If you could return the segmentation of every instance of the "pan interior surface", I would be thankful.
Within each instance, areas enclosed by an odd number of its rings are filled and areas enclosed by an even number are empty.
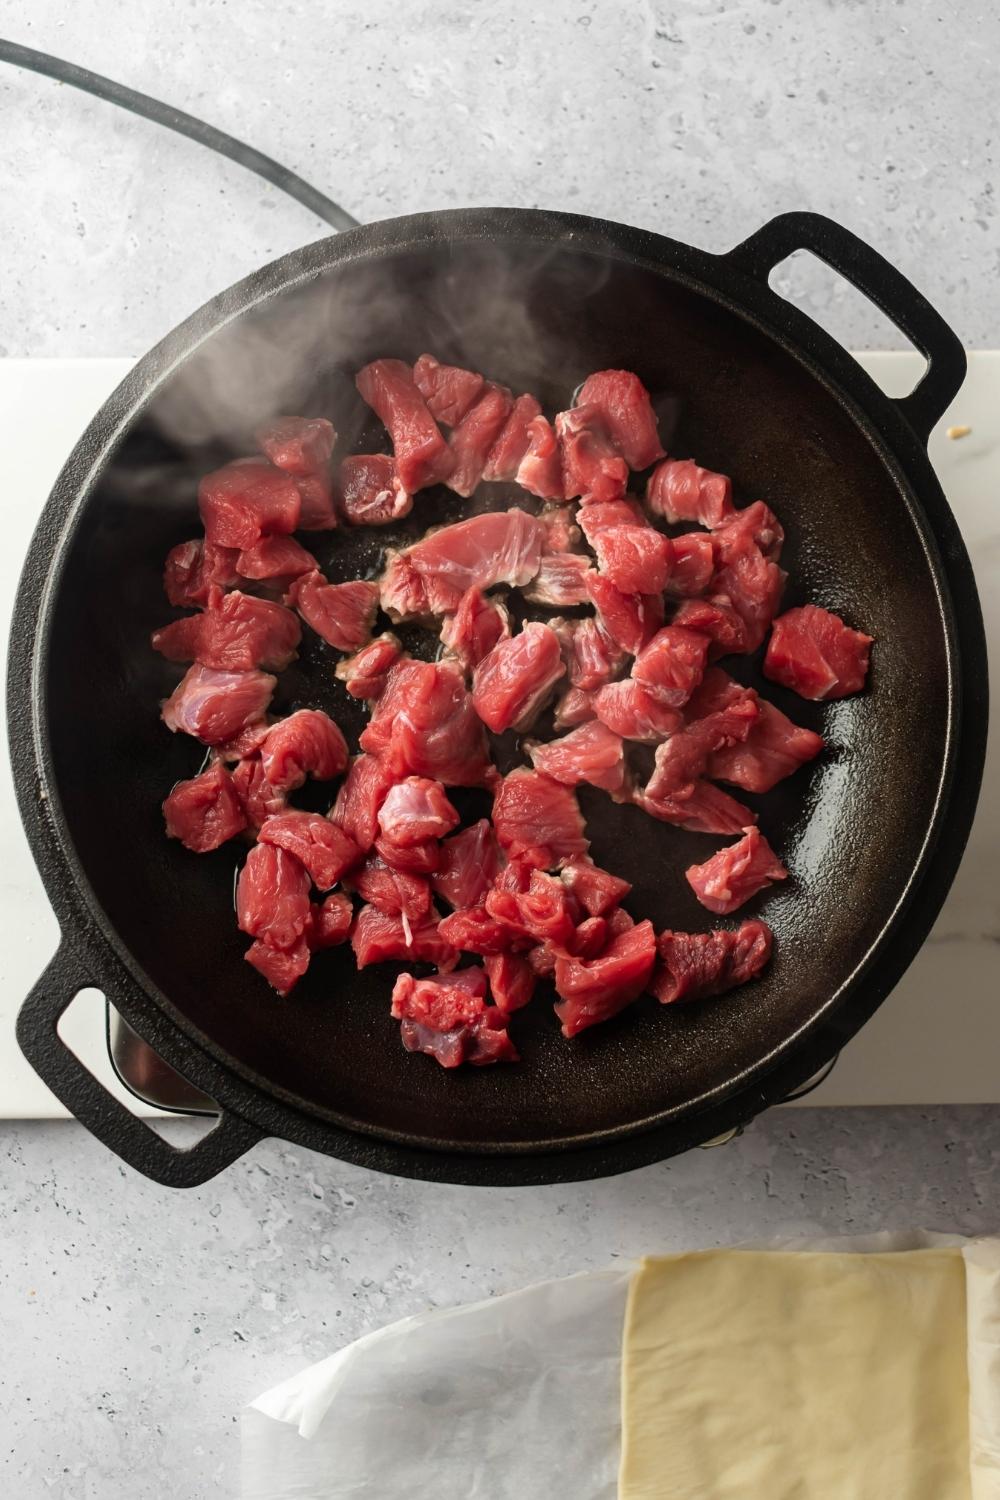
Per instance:
[[[608,1138],[740,1083],[828,1005],[885,930],[920,858],[947,761],[951,680],[944,609],[912,508],[872,439],[821,381],[768,334],[663,269],[564,242],[557,249],[511,238],[397,246],[377,259],[349,260],[255,307],[206,340],[166,377],[91,489],[67,545],[49,624],[43,705],[57,802],[92,900],[167,1009],[191,1035],[240,1074],[312,1115],[412,1143],[497,1151]],[[654,395],[669,452],[732,475],[740,505],[764,497],[785,525],[786,606],[810,601],[832,609],[876,637],[869,691],[834,705],[809,705],[760,678],[759,656],[722,663],[829,741],[824,756],[767,795],[747,798],[792,877],[738,915],[762,914],[775,930],[775,959],[761,982],[710,1002],[665,1008],[645,997],[615,1021],[565,1042],[543,991],[514,1024],[521,1065],[445,1072],[430,1059],[404,1053],[388,1003],[397,964],[356,971],[350,947],[319,955],[293,996],[280,1001],[245,962],[233,911],[233,877],[245,851],[238,843],[201,857],[166,839],[159,805],[176,780],[195,774],[204,756],[195,741],[166,732],[157,709],[181,674],[149,649],[149,632],[173,616],[161,590],[162,561],[172,544],[199,534],[195,492],[200,474],[251,447],[254,426],[281,411],[331,416],[344,454],[385,444],[353,387],[354,370],[374,356],[414,358],[425,350],[537,395],[549,412],[561,409],[590,370],[613,366],[635,369]],[[725,841],[670,828],[587,789],[581,796],[595,860],[634,882],[627,908],[661,927],[707,930],[713,920],[691,894],[682,873]],[[470,504],[437,489],[417,495],[412,516],[397,528],[304,536],[331,581],[373,575],[384,549],[467,512]],[[301,657],[281,678],[274,711],[321,706],[356,740],[364,715],[332,676],[336,655],[306,630]],[[519,499],[514,487],[483,487],[470,505],[490,509]],[[473,792],[462,805],[469,818],[489,811]]]

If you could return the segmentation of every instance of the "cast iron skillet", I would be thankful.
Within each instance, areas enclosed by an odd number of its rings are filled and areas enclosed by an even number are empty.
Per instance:
[[[391,1172],[470,1184],[526,1183],[606,1175],[686,1149],[750,1118],[813,1073],[863,1024],[912,960],[946,894],[971,825],[984,754],[987,687],[982,623],[967,554],[924,452],[928,434],[962,383],[965,359],[955,336],[903,276],[843,228],[812,214],[783,215],[726,255],[714,256],[634,228],[562,214],[499,209],[424,214],[363,227],[290,254],[213,300],[139,363],[84,434],[55,487],[33,542],[16,605],[10,679],[10,723],[19,805],[62,931],[61,948],[20,1012],[18,1036],[33,1065],[80,1120],[139,1171],[178,1186],[203,1181],[268,1133]],[[767,686],[776,702],[828,736],[830,753],[754,805],[793,877],[761,907],[776,931],[776,958],[762,983],[710,1003],[664,1010],[648,999],[572,1043],[562,1040],[548,1004],[537,1002],[516,1024],[522,1065],[451,1073],[403,1051],[387,1008],[394,967],[355,971],[349,948],[322,956],[293,998],[280,1003],[244,963],[232,911],[235,845],[199,859],[164,837],[159,805],[173,781],[197,769],[198,747],[160,725],[156,705],[179,675],[148,650],[149,631],[167,617],[159,575],[169,546],[197,532],[195,479],[212,464],[247,449],[254,425],[281,410],[329,413],[349,447],[372,440],[352,372],[378,354],[413,358],[426,348],[561,406],[588,371],[611,365],[636,369],[661,405],[672,451],[733,475],[741,502],[765,496],[787,527],[788,605],[810,599],[840,612],[878,638],[869,692],[835,705],[809,706]],[[56,1021],[77,990],[95,984],[160,1055],[221,1105],[219,1126],[190,1152],[178,1153],[109,1097],[57,1039]],[[768,272],[797,247],[817,253],[881,306],[930,361],[919,387],[903,400],[889,400],[833,340],[769,289]],[[662,826],[597,794],[583,797],[595,858],[633,880],[632,912],[675,927],[709,925],[680,874],[721,842]],[[333,579],[377,567],[380,546],[457,515],[459,501],[421,495],[412,524],[383,539],[368,532],[307,538]],[[278,710],[323,705],[356,732],[361,720],[333,680],[328,649],[313,640],[281,682]],[[494,489],[481,504],[506,504],[514,492]]]

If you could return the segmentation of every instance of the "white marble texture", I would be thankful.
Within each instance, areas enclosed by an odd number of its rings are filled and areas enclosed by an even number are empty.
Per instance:
[[[330,192],[362,219],[462,203],[542,204],[617,217],[722,250],[777,211],[804,206],[832,213],[874,243],[924,287],[969,345],[1000,345],[1000,258],[994,190],[1000,12],[980,0],[951,9],[923,0],[693,0],[399,3],[338,0],[296,6],[253,0],[111,6],[107,0],[7,0],[3,33],[101,69],[244,134]],[[807,1110],[770,1115],[734,1145],[603,1182],[521,1192],[476,1192],[379,1178],[275,1143],[262,1144],[218,1182],[182,1196],[139,1181],[72,1123],[4,1124],[0,1184],[0,1492],[17,1500],[211,1500],[236,1494],[236,1412],[244,1399],[378,1322],[647,1250],[720,1243],[768,1233],[835,1232],[917,1224],[973,1232],[995,1229],[1000,1170],[1000,1110],[970,1109]],[[208,296],[265,260],[323,232],[314,219],[234,166],[62,87],[0,67],[0,354],[77,355],[139,353]],[[872,308],[814,269],[803,271],[802,302],[858,348],[897,345]]]

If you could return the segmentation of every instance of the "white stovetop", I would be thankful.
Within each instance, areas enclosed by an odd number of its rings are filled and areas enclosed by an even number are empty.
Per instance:
[[[844,1053],[829,1080],[810,1098],[809,1104],[1000,1103],[1000,799],[997,794],[998,754],[994,732],[977,822],[958,878],[930,938],[897,989]],[[4,545],[0,558],[0,626],[5,642],[19,570],[37,517],[63,461],[93,413],[131,366],[131,360],[0,360],[0,438],[5,462],[1,493]],[[6,758],[0,768],[0,1097],[0,1118],[58,1117],[66,1113],[21,1056],[14,1037],[14,1018],[22,1000],[56,947],[57,930],[18,819]],[[931,440],[931,456],[963,530],[978,577],[993,657],[1000,643],[1000,352],[972,353],[967,384]],[[89,1006],[79,1005],[61,1028],[79,1053],[120,1096],[103,1048],[103,1008],[92,991]],[[860,360],[891,394],[901,394],[913,386],[923,364],[916,353],[860,354]],[[948,424],[967,424],[973,432],[957,442],[944,437]]]

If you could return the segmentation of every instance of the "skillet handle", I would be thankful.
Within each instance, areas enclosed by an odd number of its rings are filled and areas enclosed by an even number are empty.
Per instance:
[[[852,232],[823,215],[809,212],[791,212],[772,219],[723,258],[764,283],[775,266],[796,250],[807,250],[839,273],[881,309],[928,361],[924,374],[911,394],[896,400],[896,405],[924,444],[960,388],[966,372],[966,356],[959,339],[936,310],[901,272]]]
[[[64,941],[22,1005],[16,1023],[18,1044],[37,1073],[71,1113],[114,1153],[149,1179],[170,1187],[197,1187],[222,1171],[263,1137],[261,1131],[237,1115],[222,1109],[217,1126],[187,1150],[173,1147],[104,1088],[60,1038],[57,1028],[58,1020],[80,990],[91,985],[101,987],[87,960]]]

